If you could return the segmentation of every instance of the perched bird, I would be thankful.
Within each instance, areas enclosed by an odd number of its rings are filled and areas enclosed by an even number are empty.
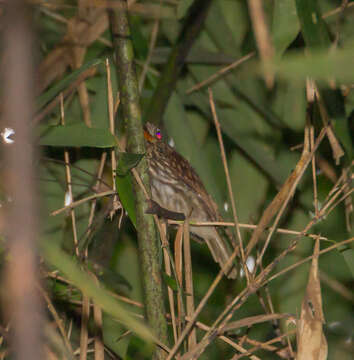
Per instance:
[[[146,154],[149,164],[149,171],[152,195],[152,199],[156,202],[163,208],[173,212],[182,213],[192,221],[222,221],[221,216],[218,211],[216,204],[206,190],[200,178],[187,160],[178,153],[170,146],[163,141],[161,131],[151,123],[147,123],[144,128],[144,134],[146,142]],[[204,240],[207,244],[215,261],[222,267],[232,254],[232,250],[226,239],[222,238],[214,226],[190,226],[191,233]],[[224,273],[230,278],[236,278],[237,272],[235,265],[231,264]]]

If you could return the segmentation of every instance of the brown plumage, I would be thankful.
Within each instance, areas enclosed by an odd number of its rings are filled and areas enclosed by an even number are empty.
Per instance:
[[[178,153],[161,139],[161,134],[158,128],[148,122],[145,126],[144,134],[146,141],[147,156],[149,163],[149,169],[152,195],[152,199],[157,202],[160,206],[171,211],[182,213],[189,217],[193,221],[218,221],[222,220],[215,203],[207,192],[201,180],[187,160]],[[205,240],[211,252],[214,259],[220,266],[224,265],[232,253],[230,246],[219,234],[215,227],[211,226],[191,226],[190,229],[192,233]],[[230,265],[225,274],[230,278],[234,278],[238,275],[235,266]]]

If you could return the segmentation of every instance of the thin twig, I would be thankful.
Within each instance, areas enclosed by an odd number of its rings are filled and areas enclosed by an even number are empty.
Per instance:
[[[289,266],[278,273],[274,275],[267,279],[265,285],[282,275],[295,268],[296,268],[306,262],[312,260],[313,256],[314,255],[311,255],[300,261],[294,264]],[[354,237],[353,237],[335,244],[319,252],[319,256],[341,246],[347,244],[354,241]]]
[[[266,283],[266,278],[279,262],[282,261],[287,254],[295,249],[297,242],[295,241],[286,249],[270,264],[266,267],[264,271],[257,276],[253,281],[249,283],[247,287],[238,294],[222,312],[214,322],[210,329],[203,337],[194,349],[186,353],[182,356],[181,360],[185,360],[200,356],[204,352],[206,348],[217,335],[223,333],[224,329],[228,322],[232,317],[234,312],[244,304],[251,294],[255,293],[256,291]],[[171,352],[172,355],[173,348]]]
[[[64,343],[71,356],[73,356],[73,350],[71,344],[67,335],[65,331],[65,329],[63,325],[63,321],[60,317],[55,308],[49,296],[45,290],[38,284],[37,283],[37,288],[46,302],[48,309],[52,315],[63,338]]]
[[[225,271],[232,263],[236,257],[238,253],[238,249],[235,249],[232,255],[224,265],[221,269],[211,285],[198,305],[194,313],[189,322],[182,332],[178,340],[174,345],[169,354],[167,360],[171,360],[175,355],[181,345],[192,329],[197,318],[203,309],[210,297],[213,293],[215,289],[224,276]]]
[[[210,77],[195,85],[186,91],[187,96],[188,95],[207,86],[208,86],[229,73],[230,72],[245,62],[254,57],[255,53],[256,52],[251,52],[237,60],[229,65],[221,69],[212,75]]]
[[[68,150],[64,150],[65,171],[66,175],[67,189],[67,193],[69,196],[69,203],[71,204],[73,201],[73,195],[71,181],[71,174],[70,161],[69,152]],[[70,208],[70,213],[72,221],[73,234],[75,251],[76,256],[79,257],[78,237],[77,234],[76,221],[75,212],[74,208]],[[61,93],[60,99],[60,103],[61,123],[62,125],[66,125],[65,124],[64,103],[63,96]]]
[[[91,234],[92,226],[94,217],[95,215],[95,211],[97,203],[97,198],[94,198],[92,202],[91,201],[90,215],[89,213],[88,227],[85,236],[86,240]],[[97,180],[95,186],[97,188],[99,187],[102,176],[107,156],[107,152],[102,152],[100,163],[97,175]],[[85,254],[86,256],[86,251]]]
[[[171,266],[169,254],[167,249],[168,243],[166,237],[167,227],[166,229],[166,224],[161,224],[161,233],[160,233],[163,246],[163,253],[164,257],[165,269],[167,276],[171,276],[172,274],[171,270]],[[170,286],[167,287],[170,310],[172,325],[174,340],[175,342],[177,339],[177,327],[175,311],[174,297],[173,290]]]
[[[212,90],[209,87],[209,100],[217,134],[225,173],[228,189],[230,201],[231,201],[232,209],[237,237],[241,256],[242,265],[248,282],[250,281],[248,268],[247,268],[245,255],[244,251],[242,238],[240,228],[238,223],[238,219],[236,207],[232,188],[228,166],[222,137],[220,124],[216,113],[215,104],[213,98]]]
[[[316,166],[316,158],[314,155],[312,158],[312,169],[313,187],[314,205],[315,211],[315,215],[318,216],[318,198],[317,185]],[[314,129],[313,125],[310,125],[310,148],[311,152],[314,147]]]
[[[327,132],[327,126],[321,130],[321,131],[311,152],[307,151],[310,150],[304,144],[304,150],[302,155],[293,172],[288,178],[277,195],[275,197],[271,203],[264,212],[259,223],[257,228],[253,234],[250,241],[247,246],[247,251],[246,255],[247,257],[258,241],[263,231],[276,212],[279,211],[271,231],[268,236],[265,244],[258,260],[257,261],[258,265],[260,263],[270,239],[271,238],[283,212],[290,199],[293,195],[300,180],[319,145]],[[308,137],[306,133],[305,137],[305,141],[307,141]],[[306,229],[303,233],[307,233]]]
[[[176,270],[176,280],[179,284],[179,288],[183,289],[183,258],[182,254],[183,242],[183,224],[180,224],[177,230],[174,243],[174,254]],[[178,316],[177,321],[178,329],[178,337],[181,334],[185,317],[184,309],[184,305],[183,301],[182,294],[178,293],[177,306]],[[178,353],[175,355],[178,356]],[[176,338],[175,344],[177,340]]]
[[[107,57],[105,64],[106,65],[107,83],[107,90],[109,121],[111,134],[114,136],[115,132],[114,114],[115,114],[113,95],[111,77],[110,65]],[[116,190],[116,173],[117,165],[116,156],[116,152],[114,148],[112,148],[111,153],[112,180],[112,187],[115,192]],[[116,193],[113,198],[113,212],[119,208],[119,203],[118,196]],[[118,96],[117,101],[117,109],[120,103],[120,99]],[[112,212],[111,217],[112,219],[113,214]]]
[[[150,63],[152,58],[154,48],[155,48],[157,38],[159,27],[159,19],[156,19],[154,22],[151,34],[148,53],[146,60],[144,63],[141,75],[139,81],[139,92],[141,93],[144,86],[145,81],[149,66]],[[161,0],[160,0],[160,4],[161,2]]]
[[[242,353],[247,353],[248,350],[247,350],[235,342],[233,341],[228,337],[224,335],[219,335],[218,338],[219,339],[223,341],[227,344],[228,344],[236,350]],[[210,329],[210,327],[206,325],[201,322],[197,321],[196,323],[195,321],[195,326],[205,331],[209,331]],[[251,356],[250,358],[253,360],[260,360],[260,358],[256,356]],[[190,317],[186,317],[186,321],[190,321]]]
[[[354,303],[354,296],[353,291],[349,289],[337,280],[331,277],[325,272],[320,270],[319,273],[321,282],[322,282],[332,289],[334,291],[347,300],[352,301],[350,302]]]
[[[245,356],[249,356],[254,352],[261,349],[266,349],[267,346],[274,343],[278,342],[283,338],[296,333],[296,331],[294,330],[287,333],[272,339],[266,342],[260,344],[252,348],[246,353],[238,355],[236,355],[231,359],[234,360],[238,360]]]
[[[194,221],[190,221],[189,224],[192,226],[223,226],[234,227],[236,223],[232,222],[222,222],[204,221],[206,222],[198,221],[199,222]],[[278,228],[277,227],[276,232],[289,235],[299,235],[312,238],[317,240],[318,235],[314,234],[305,233],[301,231],[290,230],[282,228]],[[258,225],[239,223],[239,227],[242,228],[246,229],[255,230],[256,229]],[[168,223],[172,225],[181,225],[182,223],[181,221],[169,220],[168,219]],[[326,237],[322,236],[318,239],[325,241],[331,241]],[[270,231],[274,228],[270,227],[265,229],[265,230]]]
[[[192,268],[192,264],[190,244],[190,237],[189,226],[188,221],[185,221],[183,227],[183,240],[185,271],[185,279],[186,301],[186,306],[187,316],[193,316],[195,308],[194,303],[194,292],[193,283]],[[196,335],[196,331],[197,330],[193,329],[188,336],[188,349],[192,348],[196,345],[197,341]]]
[[[80,205],[90,201],[94,199],[98,199],[99,198],[116,194],[116,192],[111,190],[103,192],[96,194],[94,194],[83,199],[78,200],[64,207],[54,211],[50,213],[51,216],[55,216],[61,213],[74,208]]]

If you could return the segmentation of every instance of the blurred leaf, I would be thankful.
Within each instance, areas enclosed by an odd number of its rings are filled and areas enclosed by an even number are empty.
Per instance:
[[[134,50],[134,55],[139,59],[145,61],[148,55],[149,49],[149,45],[142,31],[142,19],[138,16],[131,16],[130,19],[131,24],[130,31],[131,31]]]
[[[226,23],[229,28],[233,38],[235,40],[237,47],[241,49],[242,43],[244,41],[245,35],[250,26],[248,15],[248,8],[246,3],[242,1],[219,0],[218,2],[223,14]],[[219,33],[219,29],[217,26],[218,31]]]
[[[121,293],[124,288],[131,290],[132,288],[131,284],[121,275],[114,271],[108,268],[97,263],[88,263],[89,267],[92,268],[93,271],[96,275],[100,282],[101,282],[107,287],[113,291],[119,293]]]
[[[99,160],[90,158],[85,158],[74,162],[73,166],[71,167],[72,185],[73,197],[75,198],[81,195],[86,192],[91,188],[92,184],[96,179],[96,175],[97,169],[99,165]],[[64,163],[60,165],[65,171]]]
[[[193,3],[194,0],[180,0],[177,6],[177,19],[179,20],[183,18],[186,14],[188,11],[188,10]]]
[[[77,263],[57,246],[52,243],[44,242],[42,245],[42,253],[46,261],[57,268],[77,287],[87,296],[88,296],[106,312],[120,321],[130,330],[136,333],[146,341],[153,341],[154,337],[152,331],[126,311],[126,308],[122,305],[104,289],[96,285],[93,279],[86,273],[82,271]]]
[[[133,153],[119,152],[118,155],[118,166],[116,171],[119,176],[125,176],[129,171],[130,170],[138,165],[140,161],[144,156],[144,154],[137,154]]]
[[[341,253],[345,260],[350,270],[353,277],[354,279],[354,250],[350,248],[348,248],[342,251],[341,252]]]
[[[302,32],[305,42],[311,53],[320,48],[328,49],[329,55],[334,55],[336,64],[333,64],[335,68],[340,68],[349,70],[350,66],[343,63],[344,54],[338,54],[346,50],[330,51],[331,41],[329,36],[329,32],[324,21],[318,5],[317,0],[308,1],[306,0],[296,0],[298,16],[301,24]],[[349,129],[344,110],[345,108],[343,95],[338,90],[330,88],[326,83],[319,85],[320,89],[320,94],[324,101],[334,125],[337,135],[346,149],[349,160],[352,156],[352,145],[349,136]],[[331,69],[324,70],[327,76],[324,80],[336,78],[342,80],[336,74],[336,72],[332,73]],[[343,78],[343,82],[348,82],[349,78],[353,76],[352,74]],[[353,55],[353,50],[349,48],[351,51],[350,60],[352,63]]]
[[[118,359],[126,359],[127,350],[131,340],[132,336],[126,333],[126,328],[113,319],[109,314],[103,313],[103,332],[104,342],[107,347],[120,357]]]
[[[77,79],[80,74],[89,68],[97,65],[103,62],[103,59],[93,59],[82,66],[68,75],[63,79],[44,93],[37,98],[37,111],[39,111],[44,105],[50,101],[73,82]]]
[[[41,223],[42,225],[41,240],[53,243],[61,243],[63,239],[63,226],[65,215],[61,214],[57,216],[49,216],[50,212],[58,209],[64,206],[64,199],[65,189],[63,184],[65,184],[65,169],[63,165],[55,162],[42,162],[39,171],[39,176],[41,180],[41,185],[39,188],[43,208],[47,209],[47,212],[42,211]]]
[[[299,31],[300,26],[296,11],[295,0],[276,0],[274,6],[272,29],[273,43],[276,51],[276,55],[281,56],[287,48],[296,37]]]
[[[136,221],[135,200],[134,193],[132,187],[132,178],[130,173],[126,174],[128,175],[122,176],[117,176],[116,179],[116,186],[119,197],[120,200],[123,206],[134,226],[135,228],[136,226]]]
[[[351,68],[354,55],[354,51],[351,47],[346,49],[339,49],[333,52],[323,51],[317,51],[305,56],[302,52],[293,52],[286,56],[281,60],[276,60],[270,65],[271,69],[277,72],[282,78],[290,80],[300,80],[304,81],[309,75],[315,79],[320,80],[336,79],[345,83],[351,83],[354,79],[354,74]],[[262,71],[260,67],[258,71]]]
[[[108,105],[107,94],[107,80],[105,74],[98,76],[88,80],[87,83],[92,87],[95,92],[95,95],[90,97],[90,101],[91,117],[92,126],[96,128],[102,128],[109,129]],[[117,94],[117,89],[116,78],[113,76],[111,81],[112,85],[112,89],[113,95]],[[114,73],[113,66],[110,61],[111,69],[111,73]]]
[[[175,279],[172,277],[168,275],[164,272],[162,274],[164,282],[173,290],[177,292],[178,291],[178,287]]]
[[[93,147],[104,148],[117,146],[117,139],[112,135],[108,129],[90,128],[83,123],[78,123],[78,124],[63,126],[53,126],[45,127],[39,142],[39,145],[67,147]]]
[[[321,13],[319,9],[317,0],[296,0],[296,7],[299,20],[301,24],[302,34],[304,38],[306,43],[311,49],[322,48],[328,48],[330,45],[330,41],[329,34],[324,21]]]
[[[232,31],[229,27],[227,23],[221,6],[219,1],[213,1],[207,18],[205,23],[206,31],[208,35],[213,41],[218,49],[222,51],[227,54],[230,54],[236,56],[240,56],[240,50],[234,37]],[[217,29],[217,31],[214,30]]]
[[[298,82],[280,82],[277,87],[276,95],[274,105],[275,109],[286,125],[291,129],[295,131],[303,131],[305,123],[306,105],[307,107],[305,92],[305,88],[304,83]]]
[[[265,176],[255,166],[237,152],[235,150],[232,154],[229,165],[230,169],[230,176],[232,183],[233,190],[238,213],[239,222],[254,223],[257,221],[260,208],[266,197],[266,193],[268,186],[268,182]],[[257,192],[253,190],[257,188]]]
[[[264,141],[251,135],[249,131],[245,131],[245,125],[243,125],[241,121],[235,121],[235,117],[233,116],[232,112],[223,110],[225,111],[219,111],[219,117],[223,131],[251,158],[258,166],[261,169],[277,184],[282,184],[288,176],[288,169],[282,166],[277,162],[269,145]]]
[[[132,289],[129,293],[131,299],[133,299],[138,302],[143,303],[144,299],[142,284],[141,279],[140,265],[140,261],[137,247],[135,235],[131,232],[121,232],[121,241],[116,241],[116,247],[114,257],[115,257],[112,262],[112,268],[123,276],[132,285]],[[141,306],[141,308],[134,307],[134,311],[143,314],[144,310]]]

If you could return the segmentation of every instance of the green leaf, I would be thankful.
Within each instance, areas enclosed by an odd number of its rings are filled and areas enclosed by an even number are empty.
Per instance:
[[[205,36],[205,33],[201,33],[199,42],[204,40],[211,39],[214,44],[218,50],[237,57],[240,56],[240,50],[236,39],[234,35],[235,33],[229,26],[224,15],[223,9],[220,1],[213,1],[212,3],[205,22],[205,29],[206,27],[207,36]],[[242,25],[241,21],[239,25]]]
[[[125,176],[129,171],[130,170],[138,165],[142,158],[143,158],[144,154],[137,154],[133,153],[119,152],[118,157],[118,166],[116,171],[119,176]]]
[[[113,291],[118,293],[123,291],[122,290],[122,289],[131,291],[132,287],[130,283],[121,275],[115,271],[113,271],[110,269],[97,263],[92,263],[91,265],[89,262],[90,267],[94,270],[93,271],[101,282],[108,288]]]
[[[273,42],[277,55],[281,56],[287,48],[296,37],[299,31],[300,26],[296,11],[295,0],[276,0],[274,6],[273,18],[272,31]]]
[[[285,57],[281,60],[275,60],[271,66],[271,70],[276,71],[282,78],[292,80],[305,80],[309,76],[315,79],[328,81],[329,78],[334,79],[348,83],[354,81],[354,73],[352,70],[354,52],[352,48],[341,49],[331,52],[318,50],[313,52],[308,56],[301,52],[293,52]],[[258,71],[260,72],[261,68],[259,67]]]
[[[131,174],[129,173],[125,176],[117,176],[116,179],[116,186],[119,197],[124,209],[128,214],[128,215],[134,226],[135,228],[136,226],[136,215],[135,206],[134,195],[132,187],[132,181]]]
[[[350,248],[345,249],[347,250],[342,250],[341,253],[345,260],[350,270],[353,277],[354,277],[354,250]]]
[[[178,288],[176,280],[170,276],[163,272],[162,274],[164,282],[173,290],[177,292],[178,290]]]
[[[279,84],[277,86],[277,90],[274,102],[274,108],[276,112],[283,120],[283,121],[287,126],[295,131],[301,131],[304,129],[305,121],[306,106],[307,106],[305,93],[304,89],[305,87],[305,83],[296,81],[292,82],[285,82],[279,81]]]
[[[97,65],[103,62],[103,59],[93,59],[82,66],[78,69],[71,73],[55,85],[49,89],[44,93],[37,99],[37,112],[46,104],[50,101],[73,82],[77,79],[80,74],[89,68]]]
[[[298,16],[301,26],[303,36],[305,41],[307,45],[310,49],[327,48],[330,46],[330,41],[329,34],[326,28],[326,25],[323,19],[319,9],[317,0],[296,0],[296,7]]]
[[[230,158],[229,164],[230,176],[236,204],[237,204],[239,222],[248,222],[255,218],[266,197],[266,193],[268,186],[268,181],[265,175],[251,162],[236,151],[235,150]],[[257,188],[257,192],[253,190]]]
[[[272,149],[266,141],[262,140],[262,138],[253,136],[251,130],[255,128],[249,120],[245,121],[235,121],[234,111],[219,109],[218,112],[219,118],[223,132],[229,136],[237,145],[245,153],[270,177],[276,184],[282,184],[286,179],[289,174],[288,167],[284,164],[280,165],[273,153]],[[275,137],[276,133],[273,129],[273,140]]]
[[[42,135],[39,140],[40,145],[53,146],[78,147],[93,147],[104,148],[117,146],[117,139],[112,135],[108,129],[89,128],[89,127],[82,123],[66,126],[53,126],[45,127],[44,132],[42,129]]]
[[[187,14],[188,10],[193,3],[193,0],[180,0],[177,7],[177,19],[179,20],[181,19]]]

